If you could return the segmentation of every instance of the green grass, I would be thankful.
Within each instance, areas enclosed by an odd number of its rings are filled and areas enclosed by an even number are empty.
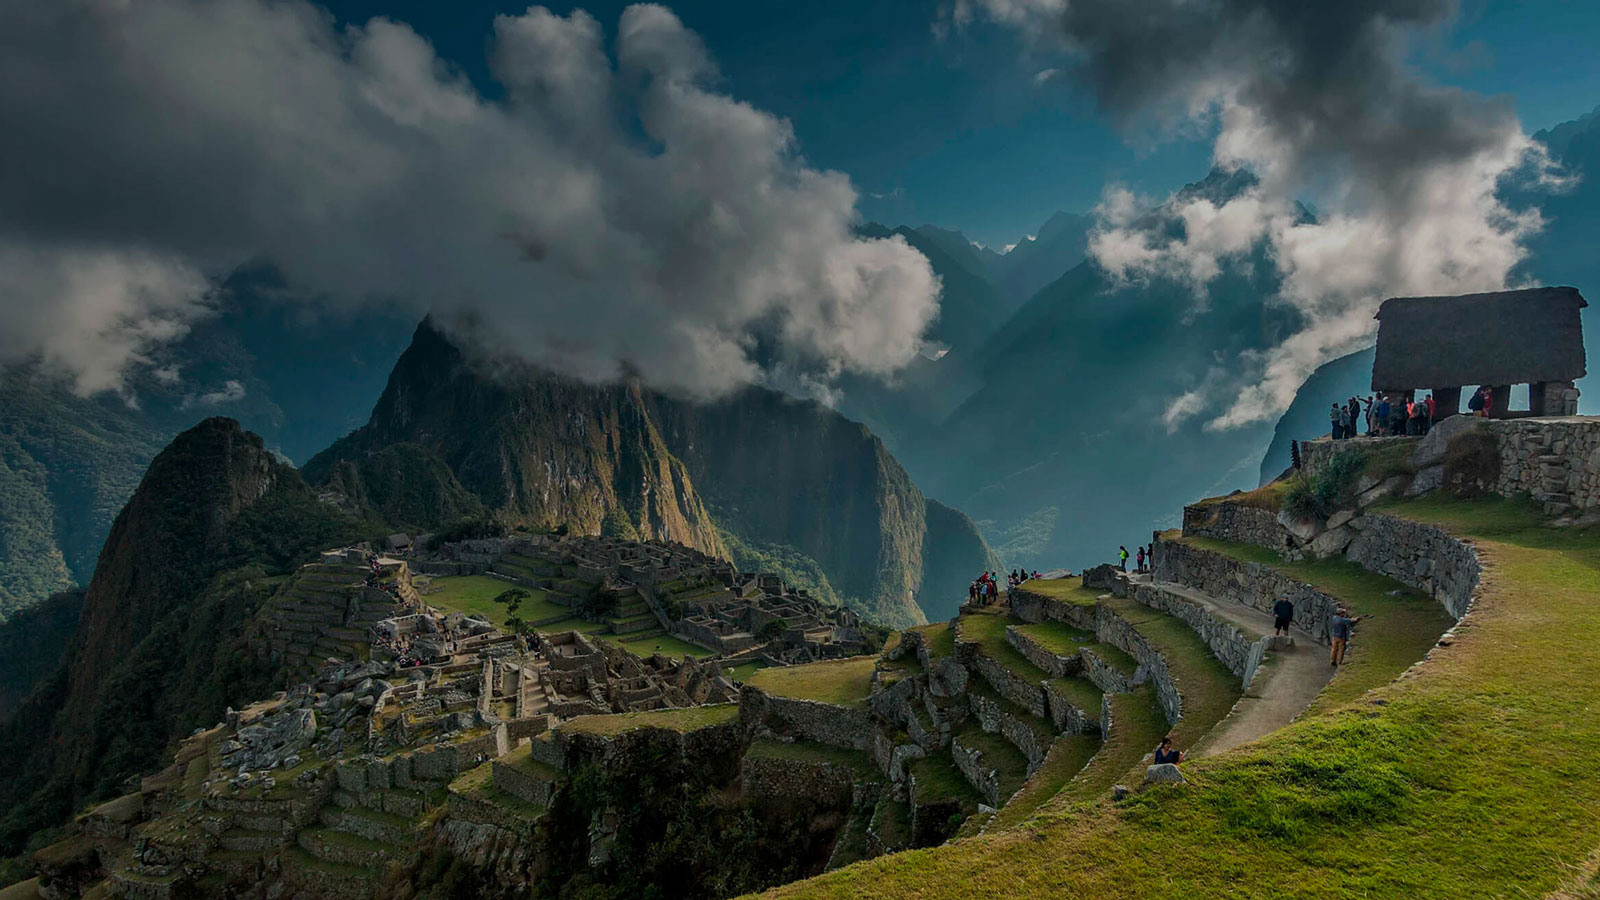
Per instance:
[[[560,723],[558,729],[570,733],[580,733],[610,736],[641,728],[661,728],[681,732],[687,732],[735,721],[738,716],[738,704],[729,703],[712,705],[593,716],[583,716]]]
[[[1060,622],[1049,621],[1041,623],[1017,625],[1017,630],[1053,653],[1065,656],[1077,654],[1080,649],[1089,649],[1111,668],[1126,675],[1132,675],[1138,668],[1137,662],[1125,652],[1113,646],[1100,643],[1092,632],[1078,629]]]
[[[1356,625],[1343,665],[1310,709],[1334,707],[1371,689],[1389,682],[1422,657],[1454,622],[1439,603],[1396,580],[1366,570],[1345,558],[1285,563],[1275,551],[1249,544],[1186,536],[1180,541],[1238,559],[1265,564],[1289,577],[1341,598],[1355,614],[1373,617]]]
[[[1014,797],[1001,808],[988,827],[992,830],[1002,830],[1019,824],[1027,819],[1043,804],[1056,796],[1085,767],[1102,744],[1094,735],[1063,735],[1054,742],[1041,766]]]
[[[928,649],[930,661],[953,655],[955,650],[953,631],[949,622],[941,622],[912,628],[907,630],[920,632]]]
[[[625,649],[638,656],[647,657],[655,653],[675,659],[690,657],[702,659],[718,655],[713,651],[669,634],[662,634],[637,641],[626,640],[632,635],[617,635],[612,638]]]
[[[1027,776],[1028,759],[1019,749],[1000,734],[990,734],[973,725],[957,734],[954,738],[965,748],[979,750],[982,754],[981,766],[995,771],[998,784],[998,800],[1002,805],[1021,788]]]
[[[955,799],[972,808],[983,799],[956,767],[949,753],[941,752],[915,761],[910,766],[916,786],[915,800],[924,804],[949,799]]]
[[[1002,711],[1025,724],[1038,738],[1042,743],[1048,743],[1055,738],[1055,729],[1050,722],[1030,712],[1002,695],[980,677],[971,677],[967,684],[967,694],[980,695],[999,706]],[[921,704],[913,703],[911,708],[928,730],[933,731],[931,724],[922,718],[926,711]],[[1100,702],[1098,692],[1093,698],[1093,708],[1087,711],[1093,716],[1098,716]]]
[[[519,603],[517,616],[524,621],[534,621],[569,614],[568,608],[546,601],[543,590],[523,587],[503,579],[484,575],[440,576],[432,578],[430,592],[421,596],[424,603],[442,610],[470,615],[481,615],[496,626],[505,626],[507,617],[507,605],[495,602],[494,598],[508,590],[526,590],[530,595]]]
[[[841,660],[832,660],[796,666],[766,668],[751,675],[747,683],[773,696],[809,700],[849,707],[863,708],[870,693],[872,676],[878,660],[877,656],[862,656]]]
[[[909,845],[911,822],[909,805],[893,796],[893,792],[885,790],[881,794],[873,813],[871,827],[885,845],[891,847],[903,847]]]
[[[497,760],[500,764],[510,766],[544,781],[557,782],[563,779],[563,773],[555,767],[532,758],[532,744],[521,745]]]
[[[1036,898],[1053,897],[1244,897],[1472,900],[1489,897],[1583,896],[1594,869],[1600,797],[1600,719],[1592,706],[1600,666],[1600,532],[1547,529],[1526,508],[1500,501],[1468,503],[1434,500],[1390,507],[1389,512],[1439,524],[1472,539],[1486,566],[1478,601],[1454,640],[1412,673],[1342,705],[1324,705],[1255,744],[1184,764],[1188,786],[1150,788],[1119,804],[1106,802],[1043,814],[1026,827],[921,852],[882,858],[781,889],[778,895],[802,897]]]
[[[1241,682],[1211,652],[1208,646],[1185,622],[1126,598],[1113,598],[1103,602],[1136,629],[1160,653],[1177,684],[1182,700],[1182,719],[1170,732],[1179,749],[1187,749],[1226,715],[1242,694]]]
[[[746,682],[756,672],[768,666],[764,663],[758,661],[745,663],[730,667],[725,666],[723,670],[725,675],[737,682]]]
[[[1228,503],[1276,511],[1281,508],[1284,494],[1289,484],[1288,480],[1277,480],[1251,491],[1203,499],[1194,506],[1210,506],[1224,503]]]
[[[880,780],[881,776],[872,758],[866,752],[831,746],[810,741],[797,741],[790,743],[768,740],[755,740],[747,752],[748,757],[780,759],[819,764],[829,764],[849,769],[856,772],[865,780]]]
[[[1022,586],[1021,590],[1058,600],[1085,606],[1092,606],[1103,591],[1085,587],[1080,576],[1058,579],[1031,579]]]
[[[959,640],[977,644],[980,652],[1023,680],[1035,683],[1041,683],[1050,679],[1050,675],[1036,666],[1005,640],[1006,627],[1026,624],[1021,620],[997,614],[980,613],[962,616],[958,624]]]

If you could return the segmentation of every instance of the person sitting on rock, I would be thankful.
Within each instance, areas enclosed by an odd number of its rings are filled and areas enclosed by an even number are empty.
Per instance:
[[[1283,596],[1274,604],[1273,608],[1275,635],[1288,635],[1294,612],[1294,606],[1292,602],[1287,596]]]
[[[1171,737],[1163,737],[1154,754],[1154,764],[1158,765],[1167,764],[1176,764],[1182,762],[1186,759],[1186,751],[1180,751],[1173,747],[1173,743]]]

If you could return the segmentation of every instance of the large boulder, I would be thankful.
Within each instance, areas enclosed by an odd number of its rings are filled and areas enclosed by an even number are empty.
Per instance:
[[[1317,534],[1321,527],[1315,518],[1303,518],[1292,516],[1286,511],[1281,511],[1277,517],[1277,522],[1292,536],[1301,544],[1311,541]]]
[[[1342,523],[1340,527],[1330,529],[1317,536],[1309,545],[1310,553],[1319,558],[1323,558],[1341,554],[1354,538],[1356,532]]]
[[[1446,418],[1432,425],[1428,433],[1422,440],[1413,454],[1412,463],[1419,471],[1441,463],[1451,440],[1458,435],[1487,426],[1487,420],[1470,416],[1458,415]]]
[[[1178,784],[1185,784],[1187,780],[1175,764],[1154,764],[1147,767],[1145,777],[1145,783]]]

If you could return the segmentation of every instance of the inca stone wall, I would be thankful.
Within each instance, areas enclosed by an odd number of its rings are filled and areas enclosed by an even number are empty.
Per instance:
[[[1465,614],[1478,583],[1479,563],[1472,547],[1436,527],[1386,515],[1370,514],[1351,521],[1361,526],[1346,551],[1346,557],[1366,569],[1386,575],[1426,593],[1440,602],[1454,618],[1459,619]]]
[[[1156,580],[1181,583],[1220,600],[1231,599],[1270,613],[1274,603],[1281,597],[1288,597],[1295,606],[1294,623],[1319,640],[1326,641],[1329,623],[1338,604],[1336,598],[1302,582],[1290,578],[1264,565],[1236,560],[1228,556],[1177,542],[1157,540],[1154,547]]]
[[[740,694],[740,721],[756,722],[774,719],[796,735],[828,745],[871,752],[872,748],[873,720],[867,710],[844,707],[826,703],[773,696],[747,686]]]
[[[1278,511],[1225,501],[1186,506],[1183,513],[1182,533],[1186,536],[1199,536],[1222,540],[1247,543],[1279,551],[1285,550],[1285,531],[1278,521]]]
[[[1487,428],[1495,436],[1501,459],[1501,472],[1494,491],[1505,496],[1528,494],[1547,505],[1546,514],[1560,514],[1572,509],[1584,511],[1600,507],[1600,416],[1559,419],[1487,420]]]
[[[850,805],[856,781],[863,777],[858,770],[829,763],[746,755],[741,762],[742,785],[747,794],[758,803],[792,804],[801,801],[821,807],[846,808]]]
[[[1180,692],[1165,660],[1134,627],[1104,607],[1097,607],[1096,634],[1099,640],[1127,652],[1148,675],[1168,724],[1176,724],[1182,717],[1182,704]]]
[[[1396,436],[1397,437],[1363,438],[1335,441],[1330,439],[1302,440],[1299,444],[1302,465],[1300,470],[1309,478],[1315,478],[1334,457],[1353,450],[1370,452],[1408,443],[1419,443],[1418,437]]]
[[[1244,688],[1249,687],[1266,651],[1265,637],[1248,635],[1232,624],[1218,619],[1205,607],[1159,585],[1137,584],[1134,589],[1134,597],[1140,603],[1168,614],[1186,623],[1208,646],[1214,655],[1234,674],[1240,677]]]

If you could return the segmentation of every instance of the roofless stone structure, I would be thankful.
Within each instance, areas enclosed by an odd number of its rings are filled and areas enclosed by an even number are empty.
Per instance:
[[[1459,411],[1461,387],[1493,386],[1493,416],[1498,418],[1518,415],[1559,416],[1576,414],[1578,392],[1573,382],[1587,374],[1580,311],[1588,305],[1575,287],[1545,287],[1541,288],[1441,297],[1392,298],[1382,303],[1376,317],[1380,322],[1372,382],[1373,391],[1387,394],[1391,400],[1412,396],[1417,390],[1432,390],[1441,419]],[[1526,411],[1509,411],[1510,386],[1516,384],[1530,384],[1530,408]]]

